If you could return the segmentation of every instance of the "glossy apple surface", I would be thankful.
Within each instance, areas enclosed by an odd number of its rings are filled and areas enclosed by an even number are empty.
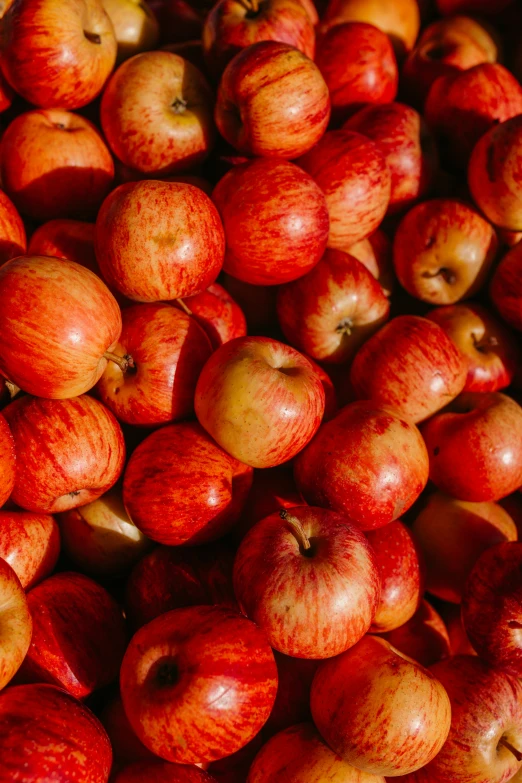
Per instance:
[[[162,758],[180,763],[190,763],[216,760],[237,751],[256,735],[268,718],[277,691],[277,671],[272,652],[262,632],[251,622],[237,613],[225,608],[201,606],[174,610],[157,618],[137,632],[127,649],[121,669],[121,692],[126,714],[142,742]]]
[[[120,62],[140,52],[155,48],[159,37],[159,25],[155,16],[145,0],[102,0],[103,6],[112,23],[117,44],[117,62]]]
[[[423,666],[428,667],[435,663],[448,657],[453,653],[448,632],[443,620],[433,607],[424,598],[414,615],[402,626],[382,635],[388,642],[400,652],[416,661]]]
[[[23,662],[31,643],[33,624],[31,613],[24,590],[17,575],[11,566],[4,560],[0,558],[0,599],[1,603],[0,614],[0,691],[7,685],[19,669]]]
[[[12,567],[19,579],[24,589],[28,589],[52,573],[60,552],[60,535],[58,527],[53,517],[48,515],[17,511],[0,511],[0,557]]]
[[[494,272],[491,284],[490,292],[493,303],[498,312],[505,321],[517,330],[522,331],[522,244],[516,244],[504,257]]]
[[[205,331],[214,350],[223,344],[237,337],[245,336],[247,332],[246,318],[240,306],[221,284],[213,283],[205,291],[185,299],[185,303],[194,318]]]
[[[0,194],[0,265],[13,258],[25,254],[27,245],[25,228],[22,220],[15,206],[3,191]]]

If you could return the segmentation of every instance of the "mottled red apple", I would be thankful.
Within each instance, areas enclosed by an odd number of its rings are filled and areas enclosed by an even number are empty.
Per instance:
[[[11,511],[0,511],[0,557],[12,567],[19,579],[24,589],[29,589],[44,578],[50,575],[56,564],[60,551],[60,535],[58,527],[53,517],[49,515],[38,514],[17,510]]]

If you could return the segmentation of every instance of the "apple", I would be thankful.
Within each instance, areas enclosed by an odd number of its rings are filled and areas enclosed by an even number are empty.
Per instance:
[[[378,529],[366,531],[366,537],[374,554],[381,585],[381,595],[371,627],[371,633],[383,633],[401,627],[413,617],[420,604],[424,587],[422,566],[419,560],[419,551],[409,530],[399,519]]]
[[[297,486],[307,502],[344,514],[365,531],[381,527],[401,516],[413,503],[425,487],[428,477],[428,456],[421,436],[415,425],[405,420],[391,408],[382,408],[370,401],[359,401],[346,406],[330,422],[323,424],[315,438],[298,456],[295,462],[295,475]]]
[[[247,325],[245,315],[239,305],[221,284],[213,283],[207,289],[184,300],[185,307],[189,309],[193,317],[205,331],[214,350],[223,344],[237,337],[244,337],[247,332]]]
[[[120,681],[123,704],[132,727],[142,742],[162,759],[179,763],[190,763],[216,760],[237,751],[255,736],[267,720],[274,702],[277,688],[277,671],[272,652],[261,630],[241,615],[224,607],[200,606],[174,610],[160,616],[139,630],[130,642],[121,667]]]
[[[12,202],[4,192],[0,190],[0,266],[12,258],[25,254],[27,245],[25,228],[22,220],[16,208]]]
[[[57,516],[63,549],[65,553],[79,569],[97,577],[116,578],[128,572],[151,548],[150,542],[130,520],[123,505],[120,490],[114,488],[97,499],[83,506],[62,513]]]
[[[114,176],[114,164],[108,149],[100,134],[91,122],[78,114],[55,108],[25,112],[16,117],[4,132],[0,149],[0,171],[3,188],[21,213],[39,221],[68,217],[81,218],[93,217],[111,187]]]
[[[390,296],[394,286],[394,276],[392,262],[392,246],[390,240],[382,230],[378,229],[368,237],[352,245],[345,251],[359,260],[372,274],[380,283],[386,296]]]
[[[476,502],[497,500],[509,494],[522,485],[522,408],[512,399],[499,392],[486,393],[466,392],[458,397],[446,410],[436,415],[422,426],[421,431],[426,444],[430,460],[430,478],[438,489],[460,500]]]
[[[38,582],[50,575],[56,564],[60,551],[60,534],[57,524],[52,516],[41,514],[34,514],[19,510],[7,511],[0,511],[0,557],[8,563],[16,574],[22,586],[26,590],[31,588]]]
[[[486,131],[498,123],[522,113],[522,87],[514,76],[503,66],[497,63],[482,63],[465,70],[441,76],[433,84],[428,94],[425,106],[425,115],[426,121],[438,138],[443,150],[454,166],[465,168],[475,144]]]
[[[232,585],[233,553],[226,545],[217,542],[211,546],[189,547],[158,547],[143,557],[135,566],[126,583],[125,602],[126,615],[132,627],[137,629],[159,616],[174,609],[202,605],[220,605],[235,609],[239,608]]]
[[[26,396],[12,402],[3,411],[13,434],[17,459],[16,479],[11,498],[22,509],[38,513],[51,513],[62,512],[91,502],[109,490],[119,477],[125,460],[125,449],[122,432],[115,418],[101,403],[86,395],[68,400],[49,400]]]
[[[504,321],[516,329],[522,332],[522,244],[517,244],[507,253],[495,270],[491,281],[490,294],[494,305]]]
[[[380,284],[366,267],[354,257],[338,250],[327,249],[319,263],[304,276],[279,288],[277,303],[278,318],[282,331],[289,342],[315,360],[331,363],[344,363],[353,358],[359,347],[374,333],[379,329],[388,318],[390,307],[388,300]]]
[[[318,730],[331,749],[349,763],[366,772],[394,777],[416,771],[433,759],[444,745],[450,729],[451,719],[450,701],[442,684],[428,670],[402,654],[383,639],[375,636],[366,636],[354,647],[337,657],[321,663],[312,684],[311,701],[312,715]]]
[[[387,214],[394,214],[405,210],[417,200],[427,194],[431,187],[438,167],[438,153],[433,137],[419,113],[405,104],[396,102],[373,106],[369,105],[359,111],[345,123],[344,128],[363,134],[376,143],[384,155],[391,177],[391,194]]]
[[[19,669],[23,662],[31,643],[33,624],[30,611],[24,590],[17,575],[11,566],[4,559],[0,558],[0,623],[1,627],[0,648],[0,691],[6,686]],[[0,777],[1,775],[1,763],[0,759]]]
[[[130,518],[143,533],[153,540],[169,546],[191,543],[204,543],[219,538],[232,528],[240,514],[252,481],[252,469],[227,454],[213,441],[197,423],[187,422],[164,427],[150,435],[135,449],[126,467],[123,488],[123,500]]]
[[[257,335],[265,333],[273,328],[273,324],[277,321],[276,307],[277,287],[268,285],[262,286],[244,282],[223,272],[221,278],[221,282],[225,289],[237,302],[243,311],[247,322],[247,333]]]
[[[40,256],[28,256],[14,259],[0,267],[0,328],[2,335],[0,350],[0,370],[5,377],[28,393],[56,399],[63,399],[79,395],[92,388],[103,372],[121,333],[121,314],[117,303],[105,284],[93,273],[81,265],[62,259]]]
[[[172,764],[158,760],[150,761],[139,761],[124,767],[111,778],[114,783],[141,783],[145,780],[149,783],[215,783],[215,779],[198,767],[185,765]]]
[[[28,246],[28,255],[41,255],[67,259],[85,267],[99,276],[101,276],[96,258],[94,247],[95,225],[87,222],[69,219],[55,219],[47,222],[39,226],[31,236]]]
[[[270,739],[262,748],[254,759],[246,783],[322,783],[327,780],[333,783],[385,783],[384,777],[367,774],[353,767],[342,759],[325,744],[312,723],[301,723],[286,729]]]
[[[244,536],[257,522],[282,509],[289,509],[293,507],[306,505],[297,488],[293,477],[292,464],[288,463],[270,469],[254,470],[253,482],[238,523],[233,531],[237,539],[241,540]]]
[[[213,193],[213,199],[219,211],[224,225],[227,245],[223,270],[244,282],[260,285],[280,284],[301,277],[315,266],[325,250],[329,228],[328,208],[324,194],[311,177],[292,163],[274,158],[261,158],[232,168],[218,183]]]
[[[458,200],[437,198],[415,206],[404,216],[396,232],[393,250],[393,259],[395,271],[401,284],[411,295],[431,304],[445,305],[452,304],[476,294],[484,284],[496,255],[498,242],[495,230],[472,206]]]
[[[241,154],[292,159],[304,154],[320,139],[327,127],[330,117],[330,101],[328,88],[317,66],[304,54],[297,49],[284,43],[273,41],[260,41],[239,52],[227,66],[220,81],[215,112],[215,119],[218,129],[225,140]]]
[[[148,4],[145,0],[102,0],[103,7],[112,23],[117,44],[117,59],[118,63],[141,52],[156,48],[159,36],[159,27],[158,22]]]
[[[347,130],[328,131],[311,151],[296,162],[313,177],[325,194],[330,217],[330,230],[327,247],[346,251],[350,246],[372,234],[379,226],[387,210],[390,198],[391,178],[385,159],[377,144],[360,134]]]
[[[422,421],[436,412],[460,393],[463,389],[467,374],[466,365],[457,348],[441,327],[425,318],[405,315],[394,318],[369,339],[358,351],[351,367],[350,376],[355,393],[359,399],[370,399],[378,406],[390,406],[400,415],[414,422]]]
[[[512,231],[522,231],[522,190],[518,176],[520,150],[522,143],[522,113],[492,127],[479,139],[472,152],[468,168],[468,184],[473,199],[486,218],[498,227]]]
[[[103,130],[112,151],[122,163],[143,173],[163,175],[191,169],[205,159],[213,145],[214,131],[212,116],[212,94],[206,80],[197,68],[180,56],[170,52],[156,51],[138,54],[120,65],[109,81],[102,97],[100,116]]]
[[[4,416],[0,413],[0,507],[4,505],[8,500],[13,490],[16,479],[16,454],[15,443],[9,426]]]
[[[332,118],[337,122],[344,120],[364,105],[370,104],[385,104],[395,99],[398,87],[398,67],[391,41],[387,35],[371,24],[354,21],[335,25],[318,37],[315,61],[329,89],[332,108]]]
[[[380,593],[379,573],[371,550],[363,534],[348,518],[324,509],[301,506],[276,512],[258,523],[250,530],[240,544],[234,564],[234,590],[242,611],[265,632],[271,647],[284,654],[300,658],[323,659],[340,654],[358,642],[370,628],[378,606]]]
[[[13,3],[4,17],[2,43],[0,47],[0,66],[5,77],[11,86],[28,102],[45,109],[75,109],[90,103],[101,91],[115,63],[117,46],[112,24],[100,0],[26,0]]]
[[[325,406],[322,421],[325,422],[330,420],[337,414],[339,407],[337,392],[333,380],[323,367],[316,363],[311,357],[307,356],[307,358],[319,379],[320,379],[325,395]]]
[[[78,783],[107,783],[112,763],[112,753],[109,740],[101,724],[90,710],[62,689],[46,684],[33,684],[12,687],[0,693],[0,779],[7,782],[18,780],[28,783],[41,783],[42,776],[59,781],[74,781]]]
[[[259,41],[272,40],[282,42],[296,48],[313,60],[315,52],[315,42],[314,21],[302,0],[219,0],[211,9],[203,24],[202,41],[205,58],[209,72],[216,75],[222,73],[225,67],[236,54],[245,48]]]
[[[219,214],[209,198],[200,189],[189,184],[147,180],[118,186],[105,200],[97,217],[95,243],[97,259],[105,279],[131,300],[149,302],[175,299],[201,292],[215,280],[222,266],[225,248],[225,237]]]
[[[111,744],[113,755],[114,770],[119,766],[141,761],[158,761],[157,757],[143,745],[134,732],[125,713],[121,697],[117,695],[106,703],[100,714],[100,720],[108,735]]]
[[[278,672],[278,688],[275,702],[268,720],[263,730],[263,736],[271,736],[298,723],[311,720],[310,703],[310,693],[312,682],[320,661],[301,658],[289,657],[274,650],[274,655]]]
[[[294,457],[311,439],[319,427],[324,411],[325,395],[322,383],[305,357],[293,349],[275,340],[259,337],[242,337],[229,342],[217,349],[206,363],[197,382],[194,405],[199,422],[224,450],[237,460],[257,468],[273,467]]]
[[[429,603],[423,599],[414,615],[403,625],[383,634],[383,638],[400,652],[416,661],[423,666],[427,667],[450,656],[453,652],[450,642],[448,631],[441,617]]]

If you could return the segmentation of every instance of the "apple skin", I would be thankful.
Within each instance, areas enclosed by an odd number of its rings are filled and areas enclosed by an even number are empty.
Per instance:
[[[214,352],[203,368],[196,387],[194,406],[199,422],[221,447],[233,457],[252,467],[268,468],[290,460],[309,442],[319,427],[324,412],[325,395],[322,383],[306,358],[292,348],[270,338],[256,337],[244,337],[228,342]]]
[[[244,337],[247,333],[247,325],[245,315],[239,305],[221,284],[213,283],[206,290],[185,299],[185,304],[190,310],[193,317],[205,331],[214,350],[223,344],[237,337]]]
[[[389,37],[373,25],[362,22],[349,22],[334,26],[318,37],[315,61],[329,89],[332,108],[332,119],[337,123],[344,120],[364,105],[373,104],[386,104],[395,99],[398,87],[398,71],[396,58]]]
[[[274,41],[261,41],[248,47],[235,56],[225,69],[219,86],[215,114],[217,127],[224,139],[243,155],[294,159],[308,151],[321,137],[327,128],[330,117],[330,101],[328,88],[316,65],[298,49],[283,43]]]
[[[496,309],[504,321],[516,329],[522,332],[522,243],[514,246],[504,257],[496,268],[491,282],[490,291],[491,298]]]
[[[239,547],[234,564],[234,590],[242,611],[265,632],[271,647],[286,655],[309,659],[324,659],[340,654],[358,642],[370,628],[379,602],[380,590],[379,575],[371,548],[362,533],[348,518],[324,509],[301,506],[282,512],[298,522],[311,549],[305,550],[288,522],[278,512],[257,523],[244,538]]]
[[[146,781],[150,783],[215,783],[215,779],[202,770],[194,766],[173,764],[157,760],[136,762],[125,767],[115,774],[112,779],[113,783],[142,783]]]
[[[0,190],[0,266],[12,258],[25,254],[27,245],[25,228],[22,220],[15,206],[6,194]]]
[[[113,754],[113,770],[121,766],[141,761],[158,761],[157,757],[141,743],[132,728],[125,713],[121,697],[117,694],[106,704],[100,714],[100,720],[109,737]]]
[[[476,657],[460,655],[434,665],[431,670],[444,686],[450,698],[452,709],[452,724],[448,739],[437,757],[425,768],[426,783],[434,783],[441,780],[462,781],[469,783],[498,783],[511,780],[522,767],[509,750],[498,743],[504,738],[517,748],[522,744],[522,685],[518,679],[498,670],[491,669]]]
[[[94,125],[82,116],[58,109],[30,111],[20,115],[11,122],[3,135],[0,150],[0,171],[3,188],[21,213],[39,221],[61,218],[88,218],[94,215],[111,188],[114,177],[114,164],[108,148]]]
[[[377,144],[360,134],[347,130],[335,130],[326,133],[309,153],[298,160],[298,164],[313,177],[325,194],[330,217],[330,229],[328,247],[345,251],[352,245],[367,237],[377,229],[387,210],[390,198],[391,178],[385,159]]]
[[[1,603],[0,616],[1,633],[0,638],[0,691],[7,685],[20,668],[30,647],[33,623],[25,592],[13,568],[4,560],[0,557],[0,599]]]
[[[218,542],[208,546],[204,546],[181,549],[177,547],[158,547],[141,559],[135,566],[126,583],[125,596],[126,615],[133,629],[137,629],[161,615],[174,609],[203,605],[220,605],[237,610],[238,606],[233,587],[232,576],[234,553],[226,546]]]
[[[156,48],[159,36],[159,24],[148,4],[142,0],[102,0],[102,5],[112,23],[117,44],[117,64],[138,53]]]
[[[450,701],[442,684],[427,670],[412,660],[404,656],[383,639],[375,636],[366,636],[354,647],[333,659],[321,663],[312,684],[311,707],[314,721],[321,735],[331,748],[347,762],[366,772],[393,777],[413,772],[421,768],[437,755],[447,738],[451,722]]]
[[[281,284],[300,277],[311,270],[317,263],[325,250],[329,229],[328,207],[324,194],[311,177],[292,163],[274,158],[261,158],[232,168],[217,184],[212,196],[223,221],[227,243],[223,270],[244,282],[260,285]]]
[[[476,294],[484,284],[498,249],[498,241],[494,228],[473,207],[454,199],[433,199],[413,207],[402,219],[395,236],[393,254],[394,268],[401,285],[413,296],[434,305],[449,305]]]
[[[46,577],[52,572],[57,562],[60,551],[60,533],[53,516],[16,511],[0,511],[0,528],[2,532],[0,539],[0,557],[12,567],[20,581],[23,588],[27,590]]]
[[[301,723],[288,728],[271,738],[262,748],[254,760],[247,778],[247,783],[321,783],[327,780],[333,783],[384,783],[383,777],[365,773],[351,766],[332,751],[323,741],[314,725],[310,723]]]
[[[195,66],[172,52],[156,51],[138,54],[121,65],[110,79],[103,94],[100,113],[102,128],[112,151],[122,163],[143,173],[165,175],[190,169],[202,162],[209,153],[214,141],[214,129],[212,115],[212,94],[205,78]]]
[[[423,599],[414,615],[403,625],[382,635],[382,637],[403,654],[413,659],[423,666],[428,667],[437,662],[450,656],[452,652],[448,631],[441,617],[429,603]]]
[[[99,720],[83,705],[62,689],[46,684],[33,684],[12,687],[0,693],[0,780],[4,783],[17,780],[27,783],[41,783],[45,776],[56,781],[74,781],[78,783],[107,783],[111,767],[112,753],[108,738]]]
[[[269,737],[298,723],[311,720],[310,703],[310,693],[312,682],[320,662],[319,660],[290,657],[274,651],[278,674],[278,688],[275,702],[268,720],[263,729],[263,737]]]
[[[254,624],[239,614],[223,607],[200,606],[174,610],[157,618],[137,632],[128,646],[121,669],[120,681],[122,698],[127,717],[142,742],[161,758],[178,763],[213,761],[236,752],[254,737],[266,722],[274,702],[277,688],[277,670],[273,655],[264,635]]]
[[[369,105],[359,111],[344,124],[343,128],[363,134],[378,144],[385,158],[391,177],[391,194],[387,214],[395,214],[408,208],[417,200],[427,194],[431,187],[438,168],[438,155],[435,142],[423,119],[416,110],[402,103],[394,102],[376,106]]]
[[[293,507],[306,505],[295,484],[291,462],[270,469],[254,470],[253,482],[238,523],[234,529],[233,534],[237,540],[241,540],[244,536],[257,522],[282,509],[289,509]]]
[[[153,540],[169,546],[208,542],[219,538],[231,529],[239,516],[252,482],[252,469],[227,454],[209,437],[198,423],[186,422],[164,427],[150,435],[135,449],[126,467],[123,488],[123,500],[130,518],[143,533]]]
[[[9,84],[29,103],[47,109],[58,107],[72,109],[87,105],[100,93],[115,63],[117,46],[112,23],[98,0],[27,0],[13,3],[3,19],[3,38],[0,50],[0,66]]]
[[[378,229],[368,237],[352,245],[345,251],[359,260],[372,274],[380,283],[386,296],[390,296],[395,284],[392,262],[392,246],[390,240],[382,230]]]
[[[28,255],[40,255],[66,259],[82,265],[99,276],[101,276],[95,253],[94,246],[95,227],[94,223],[69,219],[56,219],[47,222],[38,227],[31,236],[28,246]]]
[[[95,243],[97,259],[105,279],[127,297],[136,301],[150,302],[175,299],[198,293],[214,282],[222,266],[225,248],[225,237],[219,214],[209,198],[198,188],[188,184],[154,181],[142,181],[118,186],[104,202],[97,217]]]
[[[3,411],[13,434],[17,459],[17,470],[12,499],[21,508],[38,513],[53,513],[66,511],[91,502],[109,490],[121,474],[125,459],[125,447],[122,432],[115,418],[101,403],[86,395],[68,400],[48,400],[26,396],[12,402]]]
[[[124,508],[120,490],[114,488],[91,503],[58,515],[57,520],[60,528],[63,550],[79,569],[98,578],[103,577],[116,578],[127,573],[151,549],[151,544],[130,520]]]
[[[475,502],[494,501],[506,496],[522,485],[522,409],[515,401],[501,393],[484,393],[466,392],[460,396],[444,411],[436,415],[421,427],[430,460],[430,478],[438,489],[460,500]]]
[[[426,485],[428,474],[428,455],[418,429],[391,409],[380,407],[369,401],[358,401],[343,408],[334,419],[322,426],[314,439],[296,458],[294,472],[297,486],[307,502],[342,513],[348,517],[363,530],[371,530],[383,526],[396,519],[412,505]]]
[[[245,48],[260,41],[272,40],[282,42],[296,48],[313,60],[315,52],[315,42],[314,21],[301,0],[263,0],[259,3],[244,3],[240,0],[219,0],[211,9],[204,22],[202,36],[203,51],[209,72],[216,75],[220,74],[235,55]]]
[[[514,76],[503,66],[497,63],[483,63],[466,70],[442,76],[434,82],[428,94],[425,106],[425,118],[427,123],[435,133],[453,165],[459,168],[465,168],[475,144],[487,130],[498,123],[522,113],[522,87]]]
[[[12,493],[16,479],[16,454],[15,443],[9,425],[4,416],[0,413],[0,507],[6,503]]]
[[[360,399],[370,399],[378,406],[390,406],[400,415],[414,422],[422,421],[444,406],[462,391],[467,375],[466,365],[457,348],[441,327],[425,318],[407,315],[394,318],[369,339],[357,353],[351,367],[350,377],[356,396]]]
[[[330,363],[343,364],[352,358],[360,346],[381,327],[388,317],[390,308],[389,302],[380,284],[366,267],[354,257],[338,250],[327,249],[319,263],[303,277],[278,288],[277,311],[280,326],[287,340],[297,348],[316,360]]]
[[[333,380],[323,367],[316,363],[311,357],[307,356],[307,358],[319,379],[320,379],[325,395],[325,404],[322,422],[327,422],[335,416],[339,408],[337,393]]]
[[[420,604],[423,591],[423,573],[419,556],[419,551],[409,530],[399,519],[380,528],[366,532],[366,537],[373,552],[381,585],[381,595],[371,627],[370,633],[383,633],[401,627],[412,618]]]
[[[438,308],[427,314],[428,318],[441,326],[459,349],[468,366],[468,372],[464,391],[487,392],[495,392],[509,386],[513,379],[520,361],[520,350],[516,339],[504,325],[495,318],[482,305],[471,303],[463,303]]]

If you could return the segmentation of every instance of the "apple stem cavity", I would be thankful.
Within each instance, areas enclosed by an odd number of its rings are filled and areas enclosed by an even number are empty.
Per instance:
[[[518,762],[522,761],[522,753],[516,748],[504,737],[502,737],[499,742],[499,746],[502,746],[511,752]]]
[[[440,267],[437,271],[433,272],[425,271],[422,276],[429,279],[434,278],[440,276],[450,285],[455,284],[457,278],[454,272],[449,269],[445,267]]]
[[[344,334],[350,336],[352,332],[353,326],[353,321],[349,318],[345,318],[340,322],[336,328],[336,332],[340,334]]]
[[[187,101],[180,97],[176,97],[174,101],[171,106],[172,109],[175,114],[183,114],[187,107]]]
[[[476,334],[472,334],[473,343],[476,350],[482,353],[488,353],[490,349],[494,348],[498,346],[498,342],[497,338],[491,335],[478,340],[475,335]]]
[[[104,357],[107,361],[111,361],[118,365],[124,374],[129,368],[134,368],[135,364],[132,356],[128,354],[123,356],[119,356],[109,351],[104,352]]]
[[[181,298],[179,298],[175,300],[176,302],[187,315],[192,316],[193,314],[189,307],[186,304]]]
[[[84,35],[87,40],[94,44],[99,45],[101,44],[102,40],[100,35],[99,34],[88,31],[84,31]]]
[[[311,544],[298,518],[288,513],[287,509],[280,509],[280,518],[285,521],[298,542],[300,549],[302,553],[309,551],[311,548]]]

